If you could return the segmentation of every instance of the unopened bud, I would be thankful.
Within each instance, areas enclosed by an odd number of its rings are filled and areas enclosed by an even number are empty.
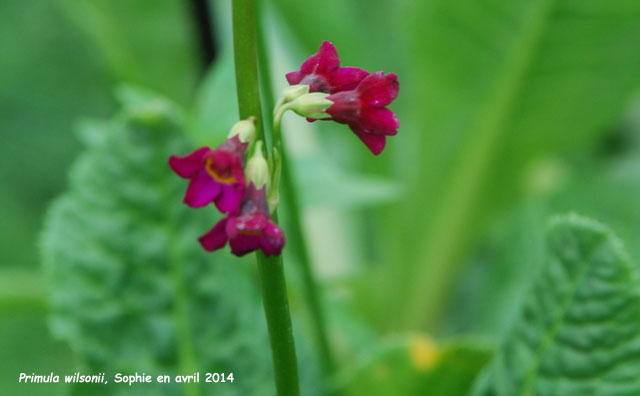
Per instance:
[[[305,94],[309,93],[309,85],[303,84],[289,86],[284,89],[281,94],[281,98],[288,102],[289,102]]]
[[[233,137],[237,135],[240,141],[243,143],[251,142],[254,138],[256,129],[255,126],[255,117],[251,116],[245,120],[238,121],[231,129],[228,138]]]
[[[313,92],[300,96],[288,104],[287,107],[303,117],[318,119],[331,118],[331,116],[325,112],[327,109],[333,105],[332,101],[327,99],[329,94],[318,92]]]
[[[261,140],[256,143],[254,153],[247,163],[245,171],[249,183],[253,183],[257,189],[260,189],[267,185],[270,177],[268,164],[262,153],[262,146],[263,142]]]
[[[309,93],[309,85],[299,84],[297,85],[287,86],[281,93],[280,97],[277,102],[274,108],[274,114],[276,114],[281,107],[288,103],[305,94]]]

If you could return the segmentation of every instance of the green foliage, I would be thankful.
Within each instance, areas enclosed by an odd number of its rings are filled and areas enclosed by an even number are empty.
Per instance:
[[[362,308],[376,303],[376,313],[381,328],[439,327],[453,285],[468,250],[486,230],[487,220],[500,211],[504,211],[529,191],[521,187],[531,165],[542,159],[574,153],[596,144],[615,122],[640,84],[640,53],[632,50],[634,39],[640,35],[639,4],[633,1],[546,1],[485,2],[440,0],[387,2],[323,2],[321,12],[310,12],[307,3],[285,0],[273,2],[305,51],[290,59],[291,68],[317,47],[322,38],[335,41],[344,64],[398,72],[402,90],[392,107],[402,121],[398,136],[390,140],[384,155],[374,159],[359,155],[357,150],[349,150],[349,136],[322,125],[322,139],[330,143],[335,162],[352,160],[355,165],[389,175],[400,184],[404,183],[404,200],[376,211],[374,224],[385,224],[366,246],[386,246],[377,259],[386,264],[367,283],[379,280],[388,286],[363,290],[360,297]]]
[[[0,178],[3,184],[0,197],[0,266],[34,270],[39,262],[35,245],[42,218],[48,201],[63,189],[66,171],[80,145],[68,128],[78,115],[93,116],[108,111],[111,105],[107,89],[107,81],[101,73],[99,61],[85,41],[78,34],[50,0],[38,0],[20,2],[0,0],[0,108]]]
[[[106,65],[111,76],[119,82],[144,86],[182,103],[189,103],[199,71],[199,61],[197,51],[198,38],[192,25],[190,3],[181,1],[169,0],[96,0],[88,2],[69,0],[57,0],[61,7],[79,27],[83,29],[92,44],[92,48],[96,49]]]
[[[71,352],[68,347],[61,342],[52,340],[44,319],[45,308],[41,304],[30,301],[18,301],[2,296],[0,303],[0,348],[2,355],[0,362],[0,379],[3,394],[11,395],[32,396],[42,395],[57,396],[67,395],[67,387],[64,383],[56,384],[27,384],[18,382],[19,374],[23,372],[28,375],[34,373],[48,375],[52,372],[55,374],[72,372],[75,363]],[[12,281],[29,281],[15,277]]]
[[[466,396],[476,375],[490,358],[490,349],[485,345],[476,341],[464,340],[451,341],[439,348],[426,337],[416,336],[411,338],[392,341],[379,341],[375,348],[352,374],[347,387],[350,395],[417,396],[427,394],[431,396]]]
[[[536,184],[544,173],[546,187],[538,191],[522,203],[513,207],[505,216],[492,220],[489,235],[480,242],[456,290],[453,304],[448,307],[448,327],[455,332],[463,331],[496,336],[503,336],[517,312],[531,278],[536,274],[543,262],[545,242],[546,220],[555,213],[577,212],[589,217],[598,219],[612,228],[627,247],[632,258],[640,257],[640,212],[637,207],[640,197],[640,189],[638,182],[640,165],[636,138],[640,131],[635,125],[624,126],[614,137],[627,143],[613,152],[603,152],[602,148],[572,161],[547,161],[547,165],[531,170],[528,184]]]
[[[67,341],[86,363],[86,370],[111,374],[115,372],[131,373],[144,371],[152,375],[216,371],[235,372],[237,382],[185,390],[188,395],[220,394],[237,395],[263,395],[271,392],[270,357],[259,297],[247,263],[222,252],[208,255],[199,245],[196,238],[214,223],[213,210],[189,210],[180,202],[187,183],[175,176],[166,163],[171,153],[187,153],[191,148],[181,132],[182,123],[179,111],[166,100],[124,89],[119,95],[125,102],[123,113],[108,122],[92,122],[84,125],[81,136],[87,148],[74,165],[70,175],[69,190],[51,207],[43,237],[43,253],[53,309],[52,328],[57,336]],[[169,386],[156,384],[139,387],[141,394],[168,395],[182,394],[176,383]],[[129,389],[120,385],[110,389],[111,394],[129,394]]]
[[[637,379],[640,321],[640,297],[636,270],[631,264],[618,239],[605,227],[591,220],[573,215],[556,219],[548,232],[548,258],[521,309],[520,315],[493,362],[476,384],[473,395],[548,395],[552,394],[575,395],[631,395],[640,393],[640,383]]]
[[[409,46],[414,57],[405,79],[412,82],[404,85],[402,94],[410,96],[404,121],[425,131],[406,141],[407,154],[404,168],[415,170],[408,180],[410,184],[403,216],[396,216],[407,232],[398,239],[400,256],[394,261],[405,267],[399,270],[397,289],[408,282],[407,292],[389,301],[393,308],[408,299],[410,306],[399,314],[406,324],[414,325],[437,321],[466,246],[478,235],[479,226],[493,210],[510,202],[521,192],[519,183],[526,165],[541,153],[558,153],[585,148],[621,115],[621,110],[640,83],[640,53],[632,50],[634,38],[640,36],[640,3],[633,1],[554,1],[550,0],[491,2],[434,0],[407,2]]]
[[[337,44],[343,64],[399,73],[402,89],[391,108],[400,116],[401,128],[380,157],[373,157],[345,126],[286,117],[284,135],[305,216],[305,230],[325,292],[331,337],[339,356],[344,389],[348,395],[465,395],[491,352],[481,344],[454,341],[436,349],[436,360],[418,366],[411,351],[425,347],[414,339],[388,343],[378,330],[427,328],[505,338],[504,347],[476,385],[475,395],[508,394],[618,395],[640,393],[636,377],[638,302],[634,272],[615,238],[602,226],[577,218],[557,221],[548,239],[553,259],[545,263],[546,218],[572,210],[599,219],[614,229],[634,257],[640,257],[640,199],[638,149],[629,152],[638,130],[622,137],[621,150],[604,153],[602,135],[609,134],[640,79],[640,55],[635,44],[640,36],[640,4],[635,0],[501,1],[402,0],[398,2],[326,0],[315,5],[294,0],[265,1],[268,53],[277,84],[326,38]],[[210,1],[220,55],[198,90],[186,116],[166,100],[137,91],[121,90],[122,113],[108,121],[83,123],[81,138],[87,148],[72,168],[68,191],[51,207],[42,240],[53,333],[68,343],[82,362],[80,371],[167,374],[233,370],[238,381],[229,387],[140,386],[134,394],[173,395],[272,395],[274,390],[263,314],[250,263],[224,253],[204,254],[195,240],[217,220],[213,209],[189,210],[180,203],[186,183],[171,173],[165,161],[171,153],[188,153],[195,145],[220,143],[237,116],[233,59],[230,52],[230,2]],[[107,0],[84,2],[71,0],[16,2],[0,0],[0,26],[3,60],[0,64],[1,129],[0,172],[6,187],[0,197],[0,263],[26,267],[35,260],[34,238],[45,202],[63,188],[64,172],[79,146],[67,127],[76,116],[105,114],[113,106],[104,88],[113,80],[140,83],[182,103],[190,103],[198,72],[197,41],[188,2]],[[46,338],[39,277],[5,270],[0,273],[1,355],[30,371],[76,371],[69,349]],[[309,357],[306,331],[296,335],[305,395],[320,394],[315,357]],[[295,249],[285,250],[293,318],[306,318],[302,284],[296,277]],[[10,394],[67,392],[65,387],[15,387],[15,365],[5,364],[0,380]],[[73,395],[98,395],[96,387],[74,387]],[[107,394],[132,394],[129,387],[98,389]],[[373,327],[361,319],[366,315],[378,322]],[[364,361],[351,358],[367,351]],[[541,273],[530,294],[531,280]]]

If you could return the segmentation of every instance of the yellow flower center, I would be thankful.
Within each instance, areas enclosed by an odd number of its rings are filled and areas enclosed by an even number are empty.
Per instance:
[[[218,173],[216,169],[212,167],[213,162],[211,158],[206,158],[205,167],[208,173],[217,181],[221,183],[227,184],[231,184],[237,182],[236,178],[232,175],[231,169],[225,169],[225,173]]]

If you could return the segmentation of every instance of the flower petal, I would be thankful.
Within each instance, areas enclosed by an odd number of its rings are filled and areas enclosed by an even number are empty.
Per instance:
[[[231,185],[225,184],[221,186],[221,193],[218,198],[215,202],[217,208],[223,213],[235,213],[238,211],[239,207],[244,191],[244,181],[241,183],[235,183]]]
[[[395,114],[390,110],[386,108],[370,107],[365,107],[361,113],[362,120],[360,124],[367,132],[375,134],[386,135],[395,135],[399,126],[399,122]]]
[[[202,147],[185,156],[172,155],[169,159],[169,165],[181,178],[191,178],[195,176],[198,171],[203,167],[203,157],[211,151],[209,147]]]
[[[252,235],[238,234],[237,236],[230,240],[230,246],[233,254],[239,257],[256,250],[260,247],[260,235]]]
[[[341,67],[334,71],[328,75],[328,81],[331,87],[331,94],[343,91],[352,90],[356,88],[362,80],[368,76],[370,73],[363,69],[355,67]]]
[[[370,150],[374,155],[380,154],[383,150],[385,146],[386,142],[386,136],[369,133],[363,130],[353,126],[350,126],[352,130]]]
[[[336,48],[331,42],[324,40],[320,46],[316,54],[313,55],[303,62],[301,66],[301,73],[306,75],[311,73],[318,74],[325,74],[339,67],[340,62]]]
[[[399,86],[396,73],[390,73],[386,75],[381,71],[369,75],[361,82],[357,89],[359,91],[361,100],[369,106],[379,107],[383,107],[388,105],[398,96]]]
[[[201,169],[199,172],[190,182],[184,197],[184,203],[191,207],[196,208],[204,206],[213,201],[214,201],[221,191],[220,184],[211,177],[205,169]]]
[[[266,256],[274,255],[278,255],[280,254],[285,243],[285,237],[280,227],[271,221],[270,220],[264,230],[263,234],[260,239],[260,247]]]
[[[290,85],[294,85],[299,84],[302,79],[304,78],[304,74],[300,71],[294,71],[286,74],[286,78],[288,82]]]
[[[227,216],[216,223],[213,228],[203,235],[198,239],[204,249],[208,251],[213,251],[224,247],[228,239],[225,229],[228,218]]]

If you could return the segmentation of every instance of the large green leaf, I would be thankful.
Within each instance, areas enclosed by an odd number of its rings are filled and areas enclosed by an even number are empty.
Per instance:
[[[82,137],[87,149],[73,166],[67,193],[55,202],[49,213],[43,238],[43,256],[49,283],[52,309],[52,329],[57,336],[66,340],[85,362],[87,371],[113,373],[145,372],[152,375],[200,372],[233,372],[237,380],[232,384],[201,384],[189,390],[188,395],[260,395],[273,393],[270,352],[259,295],[251,271],[250,261],[237,259],[226,252],[205,253],[196,239],[213,224],[215,211],[210,209],[191,210],[181,203],[186,182],[174,176],[166,162],[171,153],[185,154],[192,149],[183,135],[180,111],[163,99],[127,90],[120,95],[126,104],[123,113],[108,122],[91,122],[83,128]],[[137,394],[170,395],[182,394],[181,388],[174,382],[170,385],[139,385]],[[110,394],[129,394],[129,387],[111,383],[107,386]],[[308,361],[302,374],[304,380],[309,380],[308,372],[315,366]],[[77,394],[93,394],[91,390],[81,390]]]
[[[464,331],[480,332],[492,336],[502,336],[508,329],[526,291],[523,286],[528,284],[543,262],[546,219],[554,213],[563,213],[574,211],[586,216],[598,219],[614,229],[627,248],[632,258],[640,257],[640,211],[637,204],[640,200],[640,167],[639,144],[634,142],[640,135],[640,130],[629,121],[613,137],[624,144],[615,146],[614,152],[599,150],[573,161],[550,161],[529,171],[528,184],[538,185],[538,192],[525,202],[509,211],[508,215],[493,220],[489,237],[482,239],[465,271],[463,279],[458,286],[453,306],[449,307],[448,324],[455,332]]]
[[[548,259],[522,307],[520,314],[497,357],[476,384],[473,396],[488,395],[503,396],[518,395],[636,395],[640,393],[640,384],[637,373],[640,368],[640,295],[637,275],[619,241],[607,228],[591,220],[572,215],[554,220],[548,234]]]
[[[505,205],[521,192],[519,182],[524,166],[541,153],[557,153],[584,148],[620,115],[630,96],[640,85],[640,53],[635,48],[640,32],[640,3],[633,0],[572,0],[464,1],[433,0],[407,2],[408,30],[412,57],[410,74],[404,76],[403,95],[408,95],[408,113],[403,121],[419,131],[413,138],[405,140],[405,169],[411,169],[409,194],[401,216],[396,216],[405,233],[399,234],[396,261],[398,285],[390,290],[408,290],[389,300],[390,312],[399,312],[405,325],[433,324],[440,314],[465,247],[480,232],[479,225],[491,210]],[[408,308],[397,311],[405,302]]]

